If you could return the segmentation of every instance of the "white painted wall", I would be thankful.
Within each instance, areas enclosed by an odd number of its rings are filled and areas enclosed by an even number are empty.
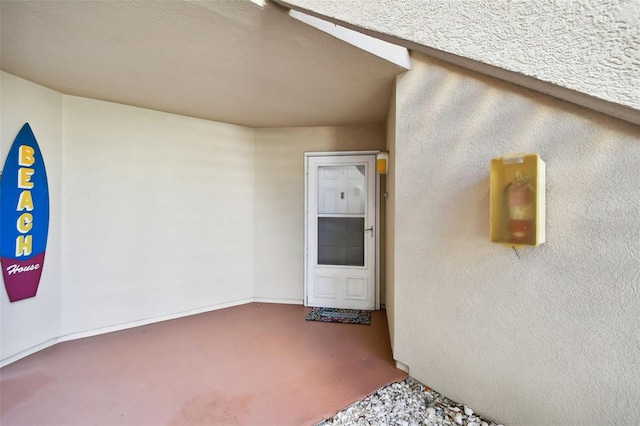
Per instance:
[[[364,0],[338,1],[314,0],[276,0],[307,12],[320,15],[352,26],[389,37],[397,42],[408,41],[433,49],[433,54],[443,52],[483,63],[566,88],[640,111],[640,3],[633,0],[522,1],[432,0],[415,0],[399,2],[391,0],[373,1]],[[416,50],[420,46],[407,46]]]
[[[254,139],[252,129],[64,95],[64,178],[63,255],[64,283],[62,305],[62,335],[149,320],[247,301],[253,296]]]
[[[51,229],[42,283],[37,298],[9,304],[5,291],[2,301],[2,365],[11,362],[31,352],[63,340],[90,335],[255,300],[302,304],[303,286],[303,249],[304,151],[372,150],[385,148],[385,125],[308,128],[252,129],[71,96],[65,96],[5,73],[2,74],[2,149],[4,156],[21,125],[29,120],[40,143],[47,163],[51,195]]]
[[[640,414],[640,316],[640,191],[638,187],[638,165],[640,161],[640,127],[417,54],[410,72],[400,77],[397,89],[397,125],[395,151],[395,306],[394,358],[409,366],[411,375],[453,399],[465,402],[482,414],[510,425],[555,424],[636,424]],[[489,242],[489,159],[522,150],[540,154],[547,165],[547,242],[540,247],[521,250],[519,259],[512,249]]]
[[[366,126],[256,129],[255,174],[255,213],[254,217],[255,243],[254,295],[259,300],[289,301],[293,303],[303,303],[304,266],[304,152],[385,150],[385,125]]]
[[[1,71],[0,74],[0,103],[1,107],[0,158],[3,166],[12,143],[23,125],[29,122],[41,149],[47,172],[50,197],[50,221],[45,260],[41,280],[36,297],[10,303],[3,282],[0,299],[0,364],[3,364],[14,355],[21,352],[29,353],[42,348],[58,336],[60,331],[61,255],[62,135],[61,123],[62,109],[62,96],[58,93]]]

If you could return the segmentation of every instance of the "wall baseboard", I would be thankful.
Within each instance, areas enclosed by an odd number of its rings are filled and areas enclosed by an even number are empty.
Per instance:
[[[252,302],[261,303],[265,303],[286,304],[303,305],[303,300],[301,299],[289,299],[269,298],[265,298],[260,297],[256,298],[253,298]]]
[[[302,304],[302,299],[282,299],[260,298],[248,298],[219,304],[211,305],[161,316],[138,320],[106,327],[72,333],[54,338],[29,348],[0,360],[0,367],[3,367],[30,355],[60,343],[122,330],[189,316],[246,304],[256,302],[261,303]]]
[[[60,338],[54,338],[42,343],[41,343],[15,354],[1,360],[0,361],[0,368],[10,364],[30,355],[60,343]]]
[[[408,374],[410,374],[409,370],[410,372],[409,366],[397,360],[395,360],[396,364],[396,368],[397,368],[407,373]]]
[[[64,342],[108,333],[165,321],[189,316],[212,311],[241,305],[253,302],[252,298],[246,298],[235,301],[212,305],[202,307],[161,316],[144,319],[90,330],[63,335],[59,339],[60,342]]]

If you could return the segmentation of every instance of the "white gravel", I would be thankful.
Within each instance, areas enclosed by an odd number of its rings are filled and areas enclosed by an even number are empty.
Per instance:
[[[333,417],[320,422],[317,426],[342,425],[410,426],[427,425],[470,426],[503,426],[497,423],[485,420],[474,414],[472,409],[464,405],[456,403],[423,385],[409,376],[405,381],[385,386],[366,398],[353,404]]]

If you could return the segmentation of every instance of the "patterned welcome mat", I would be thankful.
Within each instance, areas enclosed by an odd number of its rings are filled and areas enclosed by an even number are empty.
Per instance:
[[[371,311],[365,310],[326,308],[314,307],[305,319],[309,321],[336,322],[341,323],[358,324],[371,325]]]

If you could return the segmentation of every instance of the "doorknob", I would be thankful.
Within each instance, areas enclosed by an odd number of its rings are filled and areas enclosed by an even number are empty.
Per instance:
[[[373,226],[372,226],[368,228],[364,228],[363,230],[364,232],[368,231],[372,231],[371,235],[373,238]]]

